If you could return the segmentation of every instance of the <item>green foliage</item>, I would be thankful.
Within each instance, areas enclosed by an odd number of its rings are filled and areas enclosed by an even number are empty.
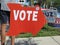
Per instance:
[[[48,25],[47,23],[37,35],[37,36],[35,36],[35,37],[40,37],[40,36],[56,36],[56,35],[60,35],[60,30],[59,30]],[[18,37],[24,38],[24,37],[32,37],[32,34],[29,33],[26,33],[26,34],[21,34],[21,35],[17,36],[17,39]],[[33,37],[34,37],[34,36]]]
[[[51,1],[52,3],[53,1],[52,6],[56,7],[60,6],[60,0],[42,0],[41,6],[42,5],[43,7],[44,3],[49,7],[51,6]]]
[[[55,0],[53,6],[55,7],[59,7],[60,5],[60,0]]]
[[[57,29],[53,27],[46,25],[45,26],[41,31],[42,32],[39,32],[37,36],[53,36],[60,35],[60,31]]]

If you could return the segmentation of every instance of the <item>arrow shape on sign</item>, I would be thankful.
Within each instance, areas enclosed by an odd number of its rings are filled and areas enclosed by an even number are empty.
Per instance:
[[[43,28],[46,23],[46,19],[43,13],[39,7],[40,6],[32,7],[26,7],[22,6],[19,4],[12,3],[8,3],[8,7],[9,7],[11,11],[10,14],[10,26],[9,30],[6,35],[11,36],[15,36],[21,33],[32,33],[33,35],[37,35],[38,32]]]

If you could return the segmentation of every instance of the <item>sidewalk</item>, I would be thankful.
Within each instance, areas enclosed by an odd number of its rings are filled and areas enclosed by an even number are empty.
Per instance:
[[[37,37],[25,38],[16,38],[15,41],[15,45],[30,45],[28,44],[33,45],[60,45],[60,36],[51,36],[49,37]],[[9,41],[7,41],[8,45],[11,45],[11,42]]]
[[[31,39],[31,43],[35,43],[37,45],[60,45],[60,36],[52,36],[48,37],[36,37]],[[25,38],[21,38],[23,39],[19,38],[15,40],[15,42],[20,41],[21,43],[21,40],[26,40],[27,41],[29,39]]]

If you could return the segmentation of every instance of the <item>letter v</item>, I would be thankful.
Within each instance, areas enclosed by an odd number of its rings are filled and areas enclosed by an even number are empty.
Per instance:
[[[18,19],[19,11],[20,10],[15,11],[17,10],[13,10],[14,14],[14,20],[17,20]]]

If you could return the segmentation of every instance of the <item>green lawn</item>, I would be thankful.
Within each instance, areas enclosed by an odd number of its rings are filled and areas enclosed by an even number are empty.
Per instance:
[[[38,33],[36,37],[40,37],[47,36],[55,36],[60,35],[60,30],[47,25],[45,25],[45,27]],[[24,34],[20,34],[19,36],[16,36],[22,38],[27,37],[32,37],[32,34],[28,33]]]

